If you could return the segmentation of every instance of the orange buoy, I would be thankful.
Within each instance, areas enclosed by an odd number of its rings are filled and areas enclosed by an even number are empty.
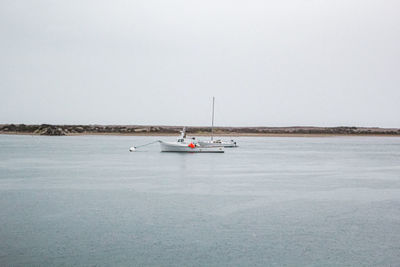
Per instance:
[[[188,146],[191,148],[195,148],[195,145],[192,143],[191,142]]]

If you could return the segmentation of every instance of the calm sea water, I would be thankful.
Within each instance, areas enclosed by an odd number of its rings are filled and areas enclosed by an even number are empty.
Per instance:
[[[100,266],[359,266],[400,266],[400,138],[368,137],[275,138],[237,138],[241,148],[227,150],[225,154],[188,154],[160,153],[158,143],[133,153],[128,152],[129,147],[153,141],[161,137],[128,137],[94,136],[60,137],[18,136],[0,135],[0,266],[40,265],[45,266],[65,265]]]

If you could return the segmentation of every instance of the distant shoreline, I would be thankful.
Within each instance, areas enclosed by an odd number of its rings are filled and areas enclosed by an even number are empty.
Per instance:
[[[283,134],[285,133],[279,134],[249,134],[241,133],[239,134],[219,134],[213,136],[224,137],[358,137],[400,137],[400,134]],[[158,134],[154,133],[146,134],[134,134],[112,133],[81,133],[75,134],[62,135],[70,137],[75,136],[155,136],[153,137],[160,136],[176,136],[179,134]],[[26,135],[35,136],[45,136],[47,135],[42,135],[30,133],[6,132],[0,132],[0,135],[19,135],[28,136]],[[209,134],[188,134],[188,136],[194,136],[209,137]]]
[[[178,135],[183,126],[165,126],[121,125],[54,125],[46,124],[36,125],[14,124],[0,124],[0,134],[33,135],[64,136],[91,135],[133,136],[174,136]],[[312,137],[335,136],[395,136],[400,137],[400,128],[358,127],[321,127],[295,126],[293,127],[214,127],[214,135],[219,136],[229,136],[292,137]],[[210,136],[212,128],[208,127],[195,126],[197,127],[187,127],[187,134],[193,136]]]

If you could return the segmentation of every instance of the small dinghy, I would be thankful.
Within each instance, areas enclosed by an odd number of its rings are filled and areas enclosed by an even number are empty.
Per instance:
[[[237,143],[233,140],[228,141],[216,140],[210,140],[208,141],[200,141],[198,142],[200,146],[205,147],[226,147],[230,148],[234,147],[238,147]]]

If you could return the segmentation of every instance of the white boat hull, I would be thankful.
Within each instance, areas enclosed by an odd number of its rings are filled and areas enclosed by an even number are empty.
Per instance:
[[[189,145],[185,143],[171,142],[158,141],[160,142],[161,152],[176,152],[197,153],[224,153],[223,147],[205,147],[197,146],[193,148],[188,146]]]

